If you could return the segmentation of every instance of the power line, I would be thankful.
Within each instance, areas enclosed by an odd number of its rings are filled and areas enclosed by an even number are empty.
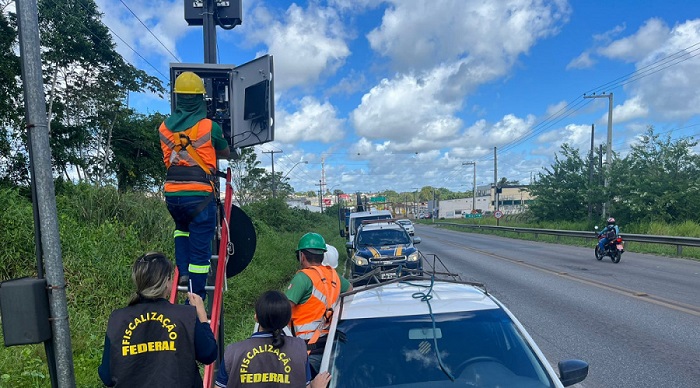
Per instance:
[[[112,34],[118,38],[130,49],[146,63],[158,73],[162,76],[161,80],[165,81],[167,85],[170,82],[169,77],[164,74],[159,70],[137,51],[133,48],[123,39],[115,32],[109,27],[100,21],[103,26],[109,30]],[[75,19],[79,20],[82,25],[85,29],[102,43],[109,47],[109,44],[105,42],[96,35],[81,19],[76,16],[73,16],[72,13],[57,1],[54,1],[54,4],[59,7],[64,11],[66,15],[69,15]],[[91,11],[79,0],[74,1],[89,13]]]
[[[119,0],[140,23],[145,27],[148,31],[165,49],[175,60],[175,61],[179,63],[180,61],[163,43],[150,29],[128,6],[123,0]]]

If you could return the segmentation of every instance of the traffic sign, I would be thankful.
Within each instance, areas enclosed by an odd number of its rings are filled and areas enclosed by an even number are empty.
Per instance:
[[[503,213],[499,210],[498,210],[494,212],[494,216],[496,219],[500,219],[503,215]]]
[[[476,214],[466,214],[465,213],[464,218],[470,219],[471,218],[482,218],[482,214],[478,213],[474,213]]]

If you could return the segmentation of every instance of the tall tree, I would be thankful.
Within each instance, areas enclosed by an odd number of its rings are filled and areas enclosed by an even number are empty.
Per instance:
[[[252,147],[242,148],[240,158],[231,161],[232,176],[234,191],[234,198],[240,207],[249,204],[259,197],[258,195],[262,190],[260,182],[265,173],[265,169],[260,167],[261,162],[257,160],[257,155]]]
[[[137,190],[141,191],[150,190],[161,186],[165,177],[165,167],[157,128],[166,117],[159,113],[148,115],[139,114],[126,110],[123,116],[117,114],[109,149],[113,157],[108,158],[110,170],[114,171],[119,191]]]
[[[587,206],[586,189],[588,185],[588,169],[578,150],[564,143],[559,153],[555,155],[555,160],[551,168],[545,168],[543,173],[539,173],[537,181],[529,186],[530,192],[536,198],[530,206],[530,210],[537,219],[546,220],[577,220],[586,218]]]
[[[6,15],[5,8],[14,1],[8,0],[0,0],[0,183],[9,184],[19,182],[27,182],[28,174],[26,154],[21,136],[25,131],[16,134],[14,129],[21,126],[21,90],[17,81],[21,74],[19,57],[15,54],[17,41],[16,21],[10,15]]]
[[[72,171],[77,173],[80,180],[97,181],[91,166],[99,165],[102,158],[99,151],[104,148],[109,126],[113,125],[114,113],[121,109],[121,101],[129,91],[147,91],[162,95],[164,90],[160,80],[129,64],[117,52],[107,27],[103,23],[94,0],[39,0],[39,22],[42,39],[42,59],[45,70],[44,76],[46,87],[53,162],[58,172],[66,176]]]
[[[615,217],[626,222],[653,221],[677,222],[684,220],[700,220],[700,183],[700,156],[692,150],[699,143],[691,138],[682,138],[672,141],[669,135],[662,137],[654,132],[654,127],[649,127],[639,143],[632,145],[630,153],[620,162],[613,165],[610,180],[612,204],[612,210]]]

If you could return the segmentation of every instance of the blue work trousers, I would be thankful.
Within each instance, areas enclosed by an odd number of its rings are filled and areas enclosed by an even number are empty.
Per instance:
[[[605,238],[600,239],[599,242],[599,250],[602,255],[605,251],[605,246],[610,240],[604,237]]]
[[[206,282],[209,271],[213,240],[216,228],[216,201],[205,196],[166,196],[166,202],[168,209],[176,224],[174,236],[176,264],[181,276],[188,275],[192,283],[192,291],[205,299],[206,295]],[[201,211],[192,218],[191,214],[195,212],[201,202],[206,200],[210,201]]]

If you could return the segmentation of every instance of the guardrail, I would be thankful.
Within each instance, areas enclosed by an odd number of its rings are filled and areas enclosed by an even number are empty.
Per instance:
[[[538,234],[583,238],[597,239],[597,234],[593,231],[576,231],[530,228],[484,225],[477,225],[442,222],[435,222],[434,225],[443,225],[468,228],[484,229],[520,233],[533,233],[536,238]],[[677,255],[682,257],[682,249],[684,246],[695,247],[700,247],[700,238],[668,236],[648,235],[620,233],[625,241],[633,241],[645,243],[676,245]]]

